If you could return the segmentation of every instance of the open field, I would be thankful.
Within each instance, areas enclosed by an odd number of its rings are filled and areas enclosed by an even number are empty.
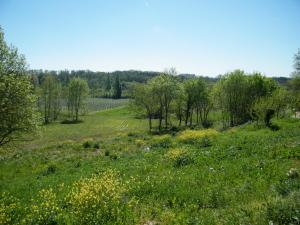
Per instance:
[[[32,223],[40,218],[53,224],[57,223],[82,224],[84,220],[70,214],[76,212],[87,215],[94,210],[93,205],[82,208],[77,202],[78,210],[70,210],[66,200],[72,189],[72,184],[82,178],[101,177],[111,169],[117,173],[118,181],[108,193],[115,193],[122,184],[125,188],[121,194],[121,204],[114,203],[110,206],[126,213],[118,223],[125,224],[266,224],[270,221],[280,224],[284,221],[299,221],[299,198],[300,178],[296,175],[286,174],[293,168],[300,171],[300,121],[295,119],[276,120],[276,122],[281,128],[278,132],[267,129],[259,129],[251,124],[233,128],[223,132],[217,132],[213,130],[182,132],[158,136],[147,134],[147,120],[135,119],[134,114],[124,107],[87,114],[83,123],[69,125],[57,123],[45,126],[38,138],[17,148],[2,150],[0,168],[1,192],[14,197],[18,205],[10,210],[2,205],[1,217],[11,217],[14,223]],[[47,208],[42,202],[57,205],[50,217],[46,215]],[[50,191],[56,198],[38,194],[42,190]],[[123,208],[124,204],[128,206],[130,201],[131,207]],[[103,201],[111,202],[109,198]],[[85,201],[92,201],[89,197]],[[32,212],[32,207],[37,210]]]

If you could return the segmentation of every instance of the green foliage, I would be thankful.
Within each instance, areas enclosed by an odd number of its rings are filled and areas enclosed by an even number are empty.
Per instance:
[[[36,224],[41,225],[45,225],[58,224],[61,219],[62,215],[62,210],[59,204],[56,193],[50,188],[51,189],[43,189],[39,192],[37,197],[33,200],[31,205],[28,209],[28,213],[25,219],[24,224],[30,224],[34,225]]]
[[[296,158],[299,151],[300,120],[294,119],[272,119],[282,128],[275,133],[267,129],[258,129],[251,124],[235,127],[213,135],[209,146],[204,147],[196,142],[179,140],[181,132],[175,135],[153,135],[146,133],[148,120],[136,119],[134,114],[128,108],[124,107],[89,114],[84,116],[85,123],[66,125],[55,123],[45,127],[40,138],[12,149],[0,150],[0,191],[8,193],[18,199],[10,201],[19,205],[9,214],[8,203],[3,207],[13,224],[35,222],[35,223],[82,224],[87,220],[93,221],[97,220],[104,224],[143,224],[153,222],[164,224],[268,224],[271,220],[275,224],[281,221],[294,221],[296,211],[294,193],[299,191],[300,178],[296,175],[300,169]],[[101,151],[88,151],[81,146],[87,138],[93,138],[93,143],[101,143]],[[59,165],[59,169],[46,176],[40,176],[51,165]],[[117,172],[113,179],[104,179],[104,174],[112,169]],[[42,198],[39,192],[52,188],[52,193]],[[205,136],[206,130],[191,130],[199,133],[197,140]],[[104,207],[105,203],[113,210],[106,211]],[[120,193],[121,197],[113,198],[114,193]],[[105,184],[114,188],[102,189]],[[105,156],[105,150],[112,156]],[[120,185],[113,185],[117,179]],[[151,145],[158,142],[155,148]],[[111,216],[110,212],[117,213]],[[128,126],[124,126],[125,121]]]
[[[155,136],[152,140],[151,145],[152,147],[157,148],[161,147],[162,148],[168,148],[172,146],[172,141],[171,136],[166,134],[166,135]]]
[[[115,79],[113,86],[113,98],[117,99],[121,98],[122,94],[122,89],[120,81],[119,75],[117,75],[116,74]]]
[[[57,119],[61,110],[62,105],[61,100],[62,102],[62,96],[61,92],[62,92],[60,84],[59,84],[54,76],[50,75],[49,75],[47,76],[46,76],[41,86],[41,95],[39,103],[40,107],[40,111],[42,112],[44,119],[44,123],[46,124]]]
[[[250,113],[252,104],[258,99],[265,96],[269,96],[277,87],[276,83],[272,80],[264,77],[258,73],[248,76],[242,71],[236,70],[222,77],[215,87],[214,93],[214,97],[216,102],[216,106],[222,111],[223,122],[224,126],[233,126],[241,124],[247,122],[251,118]]]
[[[287,93],[288,92],[281,88],[276,89],[271,95],[263,97],[258,98],[253,104],[251,108],[251,115],[253,119],[263,123],[268,127],[272,126],[271,125],[271,119],[276,115],[277,115],[277,119],[280,115],[280,114],[284,115],[286,111],[289,102],[289,98]]]
[[[1,196],[0,197],[0,224],[6,225],[15,224],[19,222],[21,214],[20,211],[20,203],[18,199],[17,199],[5,192],[2,192]]]
[[[162,128],[162,121],[164,117],[165,123],[165,128],[167,128],[169,124],[169,116],[171,109],[171,103],[175,100],[178,93],[178,84],[175,79],[175,77],[169,74],[162,74],[159,76],[155,77],[149,81],[149,84],[153,93],[153,96],[158,107],[159,126],[159,130],[163,129]]]
[[[300,73],[300,50],[299,48],[297,52],[294,56],[294,68],[296,73]]]
[[[74,224],[126,224],[133,222],[129,214],[132,207],[132,201],[125,201],[122,199],[126,189],[124,185],[119,178],[118,174],[114,170],[109,170],[99,176],[95,176],[91,178],[79,180],[78,182],[74,183],[71,191],[67,194],[66,200],[71,219]]]
[[[32,91],[32,87],[30,82],[28,78],[24,76],[20,76],[10,75],[8,76],[4,75],[0,77],[0,122],[1,126],[0,133],[0,145],[2,145],[12,141],[17,140],[25,133],[30,133],[37,130],[37,127],[39,119],[36,107],[35,108],[36,98]]]
[[[299,192],[294,192],[285,198],[279,198],[274,200],[270,203],[268,204],[267,209],[267,217],[268,221],[270,221],[274,224],[291,224],[295,225],[300,223],[300,192],[298,191]]]
[[[24,133],[29,133],[37,130],[38,116],[36,105],[36,98],[33,93],[32,86],[30,82],[30,78],[26,75],[26,65],[24,57],[19,55],[16,48],[8,47],[4,40],[4,35],[0,27],[0,53],[1,57],[0,62],[0,146],[19,139]]]
[[[86,81],[79,78],[75,78],[71,80],[68,86],[68,96],[67,101],[68,99],[68,105],[69,117],[74,121],[78,121],[79,117],[79,113],[81,109],[82,110],[84,105],[84,101],[87,96],[88,92],[88,86]]]
[[[133,92],[132,96],[134,100],[133,99],[133,104],[138,107],[137,108],[139,111],[140,109],[145,110],[145,115],[146,113],[148,120],[149,128],[150,132],[152,128],[152,120],[155,114],[157,113],[158,109],[157,103],[154,97],[153,86],[142,84],[137,84],[133,86]]]

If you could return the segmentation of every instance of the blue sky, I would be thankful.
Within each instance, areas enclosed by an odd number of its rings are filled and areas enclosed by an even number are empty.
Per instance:
[[[25,0],[0,0],[0,23],[5,33],[6,41],[17,47],[21,53],[25,54],[28,63],[32,69],[49,69],[53,70],[72,69],[88,69],[96,71],[108,71],[133,69],[142,70],[161,71],[169,67],[174,67],[181,73],[194,73],[200,75],[216,76],[238,68],[248,72],[259,71],[268,76],[288,76],[293,70],[293,56],[300,47],[300,0],[170,0]]]

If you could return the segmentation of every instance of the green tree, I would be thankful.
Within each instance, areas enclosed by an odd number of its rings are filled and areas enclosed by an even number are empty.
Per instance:
[[[8,143],[12,141],[17,140],[25,133],[36,131],[38,122],[38,114],[36,106],[36,97],[33,92],[33,87],[31,83],[31,78],[27,75],[25,58],[21,55],[19,55],[17,49],[13,47],[9,47],[4,40],[4,33],[0,27],[0,146]]]
[[[146,84],[136,84],[133,88],[133,94],[132,96],[134,100],[134,103],[135,105],[144,109],[147,117],[148,118],[149,128],[150,132],[152,129],[152,120],[154,116],[157,111],[157,102],[156,102],[154,97],[154,93],[151,86]]]
[[[200,121],[202,125],[202,126],[206,128],[210,126],[210,122],[208,120],[208,115],[212,107],[212,102],[210,98],[208,87],[206,83],[202,78],[198,78],[197,82],[196,83],[195,97],[194,99],[195,103],[194,104],[196,108],[197,122],[198,125]]]
[[[105,89],[104,87],[105,91],[105,97],[110,97],[111,95],[111,82],[110,77],[111,76],[107,75],[105,83]]]
[[[117,99],[121,98],[122,93],[122,89],[119,76],[118,73],[115,77],[115,81],[113,85],[113,98]]]
[[[196,94],[194,90],[196,90],[197,83],[196,80],[192,79],[194,80],[188,80],[184,82],[185,100],[185,125],[187,126],[189,120],[190,122],[190,126],[192,126],[193,118],[193,111],[195,104]]]
[[[295,114],[298,111],[300,111],[300,71],[298,67],[297,69],[297,65],[300,64],[300,53],[299,51],[298,53],[295,57],[295,70],[291,75],[291,79],[292,78],[288,83],[289,90],[291,102],[291,107]],[[299,59],[296,59],[297,56]],[[297,62],[299,63],[296,64],[296,61]]]
[[[149,84],[152,88],[153,94],[154,92],[155,100],[156,98],[158,103],[159,125],[159,130],[161,130],[162,126],[162,121],[164,118],[165,122],[165,128],[167,128],[170,121],[169,120],[169,115],[171,111],[171,104],[176,98],[178,91],[178,86],[174,76],[173,78],[173,76],[166,74],[162,74],[158,76],[153,78],[149,81]]]
[[[184,86],[182,84],[178,84],[178,91],[177,98],[175,100],[174,106],[176,118],[177,118],[179,122],[178,126],[181,126],[183,120],[185,115],[184,112],[186,104],[186,94],[184,90]]]
[[[258,98],[271,95],[273,91],[277,89],[278,85],[272,80],[264,77],[258,73],[250,75],[246,75],[242,70],[236,70],[222,77],[214,87],[214,97],[216,101],[216,104],[221,111],[222,111],[223,123],[226,126],[233,126],[241,124],[251,119],[250,113],[252,105]]]
[[[298,51],[294,56],[294,65],[295,71],[296,73],[300,74],[300,49],[298,49]]]
[[[78,121],[79,117],[79,113],[82,109],[84,105],[84,101],[87,96],[88,92],[89,91],[87,82],[84,80],[79,78],[75,78],[71,80],[68,86],[68,96],[67,101],[68,105],[69,117],[74,121]]]
[[[44,123],[46,124],[57,119],[61,109],[61,87],[54,76],[53,75],[49,75],[47,76],[46,76],[41,86],[41,88],[40,107],[44,118]]]

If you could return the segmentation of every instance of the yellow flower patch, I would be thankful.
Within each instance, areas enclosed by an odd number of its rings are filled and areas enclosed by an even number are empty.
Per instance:
[[[204,130],[186,130],[180,133],[177,137],[177,138],[180,142],[189,143],[196,143],[203,140],[205,138],[212,138],[218,135],[218,131],[217,131],[214,129],[206,129]]]
[[[186,150],[184,150],[179,148],[175,148],[170,150],[165,154],[165,157],[170,160],[175,160],[179,157],[185,154],[186,154]]]

